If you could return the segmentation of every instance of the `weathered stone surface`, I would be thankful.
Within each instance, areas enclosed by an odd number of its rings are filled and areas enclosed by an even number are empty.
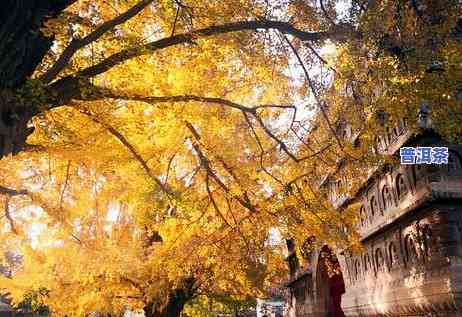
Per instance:
[[[458,317],[462,316],[462,145],[444,145],[439,143],[434,146],[448,146],[450,151],[449,165],[400,165],[380,171],[375,169],[369,172],[370,177],[361,190],[353,199],[346,197],[337,197],[332,202],[339,208],[349,201],[361,203],[361,218],[358,229],[364,248],[363,254],[350,255],[340,250],[335,250],[342,272],[345,288],[341,301],[343,313],[347,316],[443,316]],[[307,264],[300,264],[296,272],[291,272],[291,278],[287,285],[287,301],[286,316],[294,317],[317,316],[341,316],[328,306],[333,297],[326,288],[330,281],[325,276],[319,256],[320,250],[316,250],[307,256]],[[378,138],[376,142],[383,142],[380,151],[390,155],[394,153],[409,140],[410,133],[397,130],[395,134]]]
[[[14,312],[12,308],[7,304],[0,300],[0,317],[12,317],[14,316]]]

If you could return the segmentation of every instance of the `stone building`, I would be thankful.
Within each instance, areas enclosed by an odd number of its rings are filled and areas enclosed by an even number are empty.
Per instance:
[[[399,149],[403,146],[445,146],[449,148],[449,165],[408,165],[382,166],[365,172],[367,176],[360,190],[352,197],[330,197],[335,207],[340,208],[350,203],[360,203],[360,218],[358,230],[365,251],[361,254],[350,254],[344,250],[333,250],[329,245],[322,245],[304,255],[304,263],[299,263],[293,243],[288,241],[290,276],[287,285],[285,317],[320,316],[462,316],[462,145],[446,144],[428,128],[416,137],[411,133],[403,120],[400,125],[387,131],[386,135],[377,137],[377,150],[386,155],[399,155]],[[318,186],[335,186],[337,181],[328,176]],[[420,113],[420,127],[426,128],[430,123],[425,113]],[[340,271],[332,275],[325,267],[330,263],[339,266]]]

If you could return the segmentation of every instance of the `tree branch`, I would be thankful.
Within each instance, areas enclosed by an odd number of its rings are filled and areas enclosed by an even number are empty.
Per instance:
[[[252,133],[255,139],[260,150],[259,161],[260,168],[269,176],[272,178],[281,185],[283,186],[284,184],[280,179],[268,171],[264,165],[264,159],[265,151],[259,137],[255,130],[251,121],[246,113],[243,113],[244,118]]]
[[[12,189],[2,186],[0,186],[0,194],[4,194],[10,196],[27,195],[28,193],[28,191],[26,190],[18,190]]]
[[[125,22],[133,17],[141,11],[148,5],[154,1],[152,0],[142,0],[127,11],[111,20],[104,23],[95,30],[83,38],[81,39],[73,39],[63,52],[56,62],[41,78],[43,82],[47,83],[53,80],[68,64],[74,54],[80,49],[95,41],[107,32],[114,28],[116,26]]]
[[[214,97],[206,97],[194,95],[186,95],[164,96],[152,96],[130,95],[119,95],[114,93],[108,92],[103,92],[105,98],[109,98],[144,102],[152,104],[161,103],[189,102],[194,101],[206,103],[216,104],[229,107],[240,110],[246,112],[251,113],[255,112],[259,108],[265,107],[282,108],[293,109],[293,106],[278,105],[270,106],[272,105],[267,105],[252,107],[247,107],[231,101],[226,99]]]
[[[209,198],[216,213],[228,227],[232,227],[226,219],[223,214],[220,210],[213,196],[212,192],[210,188],[210,184],[209,180],[210,180],[209,174],[207,171],[205,178],[206,176],[205,182],[206,190]]]
[[[52,90],[51,95],[56,96],[50,103],[49,109],[56,107],[59,104],[69,99],[90,100],[97,100],[107,98],[145,102],[150,104],[163,103],[186,102],[193,101],[221,105],[236,109],[249,114],[254,117],[264,132],[280,146],[281,150],[287,154],[290,158],[296,162],[300,162],[300,159],[295,156],[288,148],[286,144],[273,133],[264,123],[257,111],[258,109],[275,108],[296,110],[295,106],[287,105],[267,104],[251,107],[247,107],[232,101],[226,99],[215,97],[206,97],[194,95],[158,96],[131,95],[122,93],[118,94],[106,88],[94,86],[86,80],[78,80],[74,77],[69,77],[67,83],[59,81],[53,85],[54,89]],[[74,88],[73,93],[69,95],[61,95],[61,91],[68,91],[70,86]],[[79,90],[87,90],[88,92],[84,94]]]
[[[346,39],[353,32],[351,28],[343,26],[336,26],[327,31],[313,32],[308,32],[297,29],[292,24],[288,22],[269,20],[259,20],[257,21],[246,21],[232,22],[221,25],[211,26],[186,33],[175,35],[151,42],[141,46],[128,48],[112,55],[95,65],[86,68],[74,74],[74,76],[92,77],[105,72],[117,65],[132,58],[144,55],[172,46],[180,44],[189,43],[198,38],[241,31],[251,31],[275,29],[284,34],[289,34],[303,41],[319,42],[328,39],[339,41]]]
[[[166,174],[165,178],[164,185],[167,185],[170,171],[172,163],[176,155],[176,153],[175,153],[169,158],[168,162]]]
[[[79,112],[88,116],[92,121],[101,125],[106,128],[108,132],[121,142],[129,151],[132,155],[139,163],[143,168],[148,175],[159,187],[169,198],[173,195],[173,191],[167,184],[163,182],[158,178],[156,177],[146,162],[131,143],[118,131],[110,125],[102,121],[90,112],[83,109],[78,109]]]
[[[5,210],[5,216],[10,224],[11,230],[14,234],[18,234],[18,232],[15,226],[13,218],[11,216],[9,209],[9,204],[10,196],[6,196],[5,203],[4,212]]]
[[[195,140],[193,140],[192,145],[195,151],[199,158],[200,163],[207,173],[218,185],[222,190],[228,194],[230,194],[230,190],[220,179],[215,173],[212,168],[208,159],[204,154],[198,144],[200,140],[200,136],[197,131],[191,123],[187,122],[186,121],[186,125],[192,134]],[[242,206],[252,212],[257,212],[256,208],[251,203],[246,194],[242,197],[234,195],[233,196]]]
[[[300,160],[288,149],[287,145],[274,134],[271,130],[266,127],[263,121],[259,115],[255,113],[253,115],[256,120],[265,133],[279,145],[281,150],[287,154],[292,160],[298,163]]]
[[[290,158],[296,162],[300,161],[288,148],[286,144],[275,135],[265,124],[257,112],[258,109],[272,108],[289,109],[296,111],[295,106],[285,105],[274,105],[268,104],[251,107],[247,107],[223,98],[211,97],[207,97],[192,95],[162,96],[121,95],[116,94],[108,90],[95,87],[96,91],[101,91],[101,95],[107,98],[121,99],[123,100],[140,101],[152,104],[158,103],[175,102],[186,102],[193,101],[216,104],[225,106],[236,109],[249,114],[254,117],[264,132],[280,146],[281,150],[285,152]]]
[[[341,76],[341,74],[331,65],[310,45],[307,43],[305,43],[306,46],[323,64],[327,66],[327,68],[331,69],[336,75]]]
[[[151,104],[164,103],[187,102],[194,101],[225,106],[249,113],[255,113],[260,109],[271,108],[290,109],[295,110],[295,106],[289,105],[265,104],[252,107],[247,107],[229,100],[217,97],[208,97],[193,95],[156,96],[148,96],[136,94],[131,94],[123,92],[115,92],[106,88],[93,85],[88,79],[73,77],[66,77],[52,84],[48,89],[48,97],[46,110],[50,110],[70,102],[71,100],[94,101],[108,98],[124,100],[145,102]],[[37,110],[34,115],[39,112]]]
[[[66,176],[65,180],[60,196],[59,205],[61,209],[62,207],[63,201],[65,192],[67,188],[70,176],[70,170],[71,162],[69,159],[68,162],[66,169]]]
[[[323,0],[320,0],[320,6],[321,10],[326,18],[331,24],[335,26],[336,24],[332,18],[331,18],[326,9],[324,5],[324,4]]]
[[[176,26],[178,19],[181,8],[179,5],[178,8],[177,8],[175,17],[172,27],[171,36],[174,36],[176,28]]]
[[[325,110],[324,105],[325,104],[321,99],[311,78],[300,56],[297,51],[293,45],[285,35],[284,38],[287,43],[296,57],[304,73],[306,79],[321,113],[330,131],[336,140],[339,147],[343,153],[354,159],[356,159],[346,152],[342,143],[331,123],[329,118]]]

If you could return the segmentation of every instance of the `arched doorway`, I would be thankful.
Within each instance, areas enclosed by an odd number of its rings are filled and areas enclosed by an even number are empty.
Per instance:
[[[334,252],[326,245],[321,250],[318,259],[318,264],[316,270],[316,315],[320,317],[343,317],[345,316],[341,308],[341,297],[345,292],[345,287],[340,265]]]

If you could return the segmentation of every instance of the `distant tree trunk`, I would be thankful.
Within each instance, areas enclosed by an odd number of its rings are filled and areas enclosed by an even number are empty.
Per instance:
[[[145,317],[179,317],[186,303],[194,297],[195,293],[195,282],[194,278],[188,278],[184,280],[184,286],[176,289],[171,292],[169,297],[167,303],[158,308],[152,303],[144,307]]]
[[[0,158],[11,153],[16,154],[24,148],[27,136],[31,133],[33,129],[27,129],[27,123],[33,116],[33,107],[20,101],[16,96],[17,91],[23,86],[28,78],[40,63],[51,46],[53,39],[45,37],[40,30],[45,20],[56,16],[65,8],[77,0],[2,0],[0,4]]]
[[[234,317],[239,317],[239,308],[237,304],[234,306]]]

